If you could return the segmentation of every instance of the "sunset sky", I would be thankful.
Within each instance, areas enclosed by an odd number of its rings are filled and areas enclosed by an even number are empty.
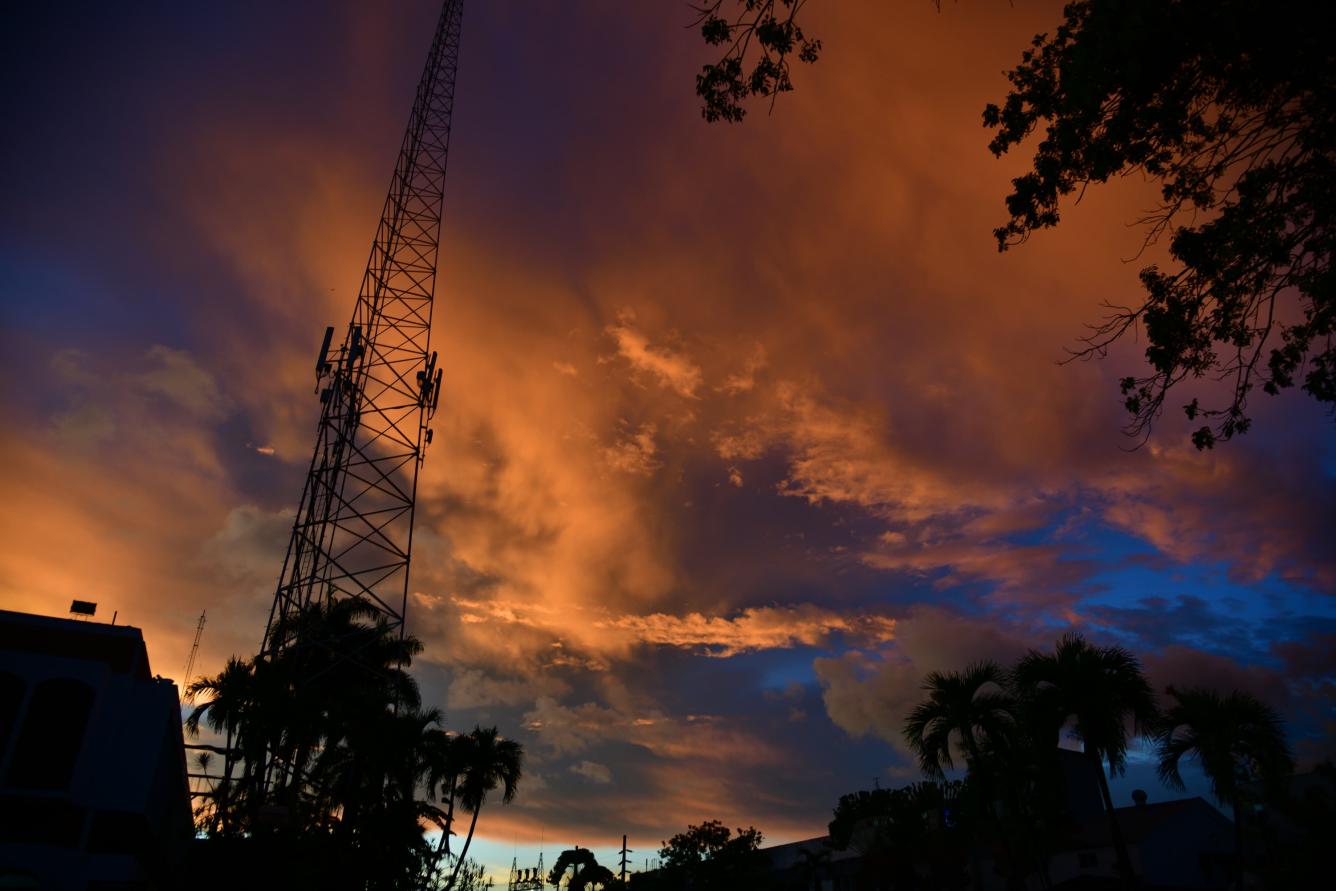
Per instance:
[[[988,657],[1007,661],[1072,629],[1137,651],[1155,685],[1205,683],[1254,691],[1284,712],[1301,763],[1336,753],[1336,424],[1304,394],[1255,398],[1255,430],[1211,452],[1197,453],[1175,408],[1140,450],[1124,437],[1117,379],[1141,368],[1140,345],[1121,343],[1104,362],[1058,364],[1102,306],[1137,300],[1142,231],[1130,224],[1155,200],[1153,186],[1133,178],[1090,190],[1056,228],[1003,255],[991,236],[1026,157],[992,158],[980,117],[1031,36],[1058,24],[1060,3],[810,2],[807,28],[825,43],[822,61],[795,71],[796,91],[734,126],[702,122],[693,77],[709,57],[683,0],[467,3],[433,337],[446,383],[420,486],[408,628],[427,645],[414,671],[453,729],[491,723],[526,745],[528,768],[516,803],[484,809],[482,857],[508,867],[513,848],[615,847],[627,832],[637,862],[688,824],[715,817],[783,841],[820,835],[841,793],[918,779],[898,731],[925,673]],[[346,325],[438,9],[436,0],[394,2],[46,4],[7,10],[0,40],[5,127],[0,142],[0,368],[5,422],[0,447],[0,608],[61,615],[75,596],[144,629],[155,671],[180,679],[200,611],[209,611],[197,668],[206,673],[259,644],[315,432],[314,360],[325,325]],[[1169,797],[1139,753],[1114,796]]]

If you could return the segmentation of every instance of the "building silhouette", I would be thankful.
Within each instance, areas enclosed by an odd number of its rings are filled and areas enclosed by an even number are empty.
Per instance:
[[[193,836],[177,688],[172,681],[152,676],[141,630],[132,627],[0,611],[0,886],[58,889],[161,888],[178,886],[181,876],[173,874]]]

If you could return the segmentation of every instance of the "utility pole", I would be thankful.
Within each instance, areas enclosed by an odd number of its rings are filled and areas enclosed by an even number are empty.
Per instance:
[[[624,833],[620,856],[620,878],[623,885],[627,884],[628,870],[628,860],[627,855],[633,851],[627,847],[627,837]]]

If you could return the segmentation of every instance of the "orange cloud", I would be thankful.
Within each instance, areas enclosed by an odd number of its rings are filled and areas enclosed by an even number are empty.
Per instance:
[[[661,613],[639,616],[624,616],[598,622],[596,626],[647,644],[672,646],[696,650],[710,656],[727,657],[763,649],[789,648],[798,645],[814,646],[823,643],[835,632],[844,632],[864,643],[877,644],[894,638],[895,620],[883,617],[841,613],[809,605],[798,607],[763,607],[749,608],[732,618],[691,613],[684,616],[673,616]]]
[[[635,316],[633,312],[624,310],[618,314],[618,321],[606,329],[616,342],[618,355],[629,363],[633,369],[647,374],[685,398],[693,398],[702,381],[701,369],[685,355],[666,347],[651,345],[646,336],[634,328]]]
[[[863,645],[875,645],[893,639],[896,621],[889,617],[832,610],[811,605],[750,607],[733,616],[708,616],[695,611],[681,616],[659,613],[609,616],[603,611],[589,611],[579,614],[540,605],[494,600],[474,600],[456,596],[451,600],[463,625],[493,625],[486,633],[492,633],[496,626],[521,626],[550,632],[554,638],[570,637],[595,655],[626,654],[633,645],[676,647],[720,659],[761,650],[820,645],[838,632]]]

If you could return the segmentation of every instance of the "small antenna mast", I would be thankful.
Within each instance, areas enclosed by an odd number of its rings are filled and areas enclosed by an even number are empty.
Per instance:
[[[193,642],[184,674],[183,687],[188,688],[193,674],[193,669],[196,659],[206,619],[206,611],[202,611],[198,621],[196,630]],[[193,702],[193,696],[187,695],[187,701]]]
[[[620,853],[620,878],[623,885],[627,884],[628,866],[628,860],[627,855],[633,851],[627,847],[627,837],[624,833],[623,841]]]

